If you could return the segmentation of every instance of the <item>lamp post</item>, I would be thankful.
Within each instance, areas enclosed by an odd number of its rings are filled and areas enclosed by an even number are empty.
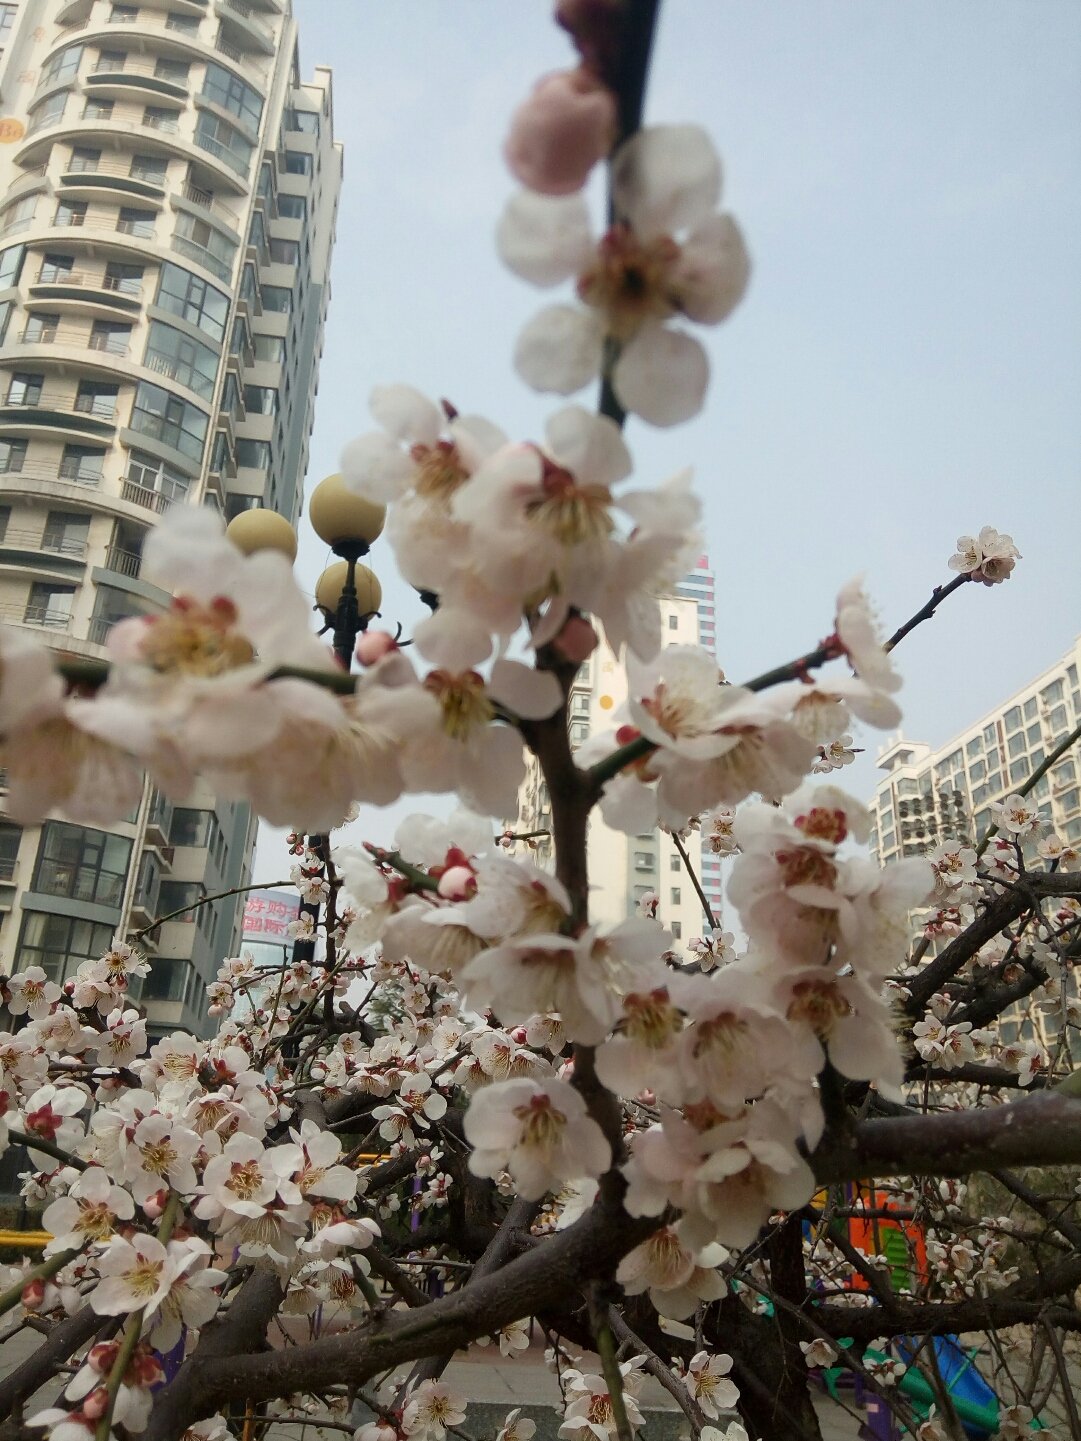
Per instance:
[[[357,638],[378,611],[382,593],[376,574],[359,562],[383,530],[386,508],[367,501],[347,490],[340,474],[329,476],[315,487],[308,504],[309,519],[313,529],[339,559],[325,570],[315,585],[316,603],[333,632],[333,650],[346,672],[350,672]],[[227,535],[245,555],[264,549],[278,550],[294,561],[297,551],[297,537],[288,520],[274,512],[255,507],[238,515],[227,527]],[[296,938],[291,963],[312,962],[315,951],[314,929],[320,912],[318,902],[301,901],[299,916],[310,915],[314,932],[310,939]],[[325,870],[329,859],[329,837],[313,834],[307,838],[308,849],[317,856]]]

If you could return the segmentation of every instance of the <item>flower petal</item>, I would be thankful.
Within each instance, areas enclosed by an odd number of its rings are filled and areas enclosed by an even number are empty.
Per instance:
[[[343,479],[347,488],[366,499],[381,504],[386,504],[398,499],[412,484],[417,469],[410,457],[383,432],[373,432],[356,438],[348,443],[341,452],[339,463]]]
[[[374,419],[396,441],[409,444],[416,443],[431,445],[437,442],[445,421],[437,405],[412,386],[400,384],[374,387],[370,397],[369,408]]]
[[[621,405],[652,425],[666,427],[688,420],[702,409],[709,378],[709,363],[705,351],[698,341],[684,332],[664,326],[651,326],[641,331],[624,349],[614,370],[613,387]]]
[[[548,672],[540,672],[518,662],[501,659],[492,668],[489,690],[493,697],[511,709],[515,714],[528,719],[542,719],[552,714],[562,702],[562,693],[556,677]]]
[[[508,268],[524,279],[540,287],[551,287],[579,273],[588,262],[593,245],[587,205],[580,195],[561,197],[544,196],[528,191],[521,191],[508,202],[497,228],[496,241],[499,255]]]
[[[534,317],[521,331],[515,348],[514,363],[520,377],[534,389],[568,395],[580,390],[597,376],[600,366],[603,341],[603,323],[599,316],[575,306],[560,305],[547,308]]]
[[[695,226],[717,207],[721,191],[721,163],[705,129],[691,125],[654,126],[641,130],[619,149],[612,163],[612,190],[616,212],[625,216],[641,239],[670,234]]]
[[[617,483],[630,474],[633,467],[631,455],[618,426],[606,416],[596,415],[579,406],[568,406],[550,416],[545,429],[548,451],[553,458],[583,482],[607,486]]]
[[[729,315],[743,297],[750,277],[750,261],[740,229],[732,217],[726,214],[714,214],[698,225],[682,246],[680,256],[670,278],[672,289],[678,300],[680,310],[691,319],[706,324],[718,324]]]

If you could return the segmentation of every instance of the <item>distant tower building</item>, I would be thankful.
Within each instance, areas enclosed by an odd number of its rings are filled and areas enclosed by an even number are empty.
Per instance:
[[[716,659],[716,629],[715,576],[709,564],[708,555],[702,555],[691,572],[676,587],[676,595],[695,602],[698,618],[698,643]],[[699,854],[699,875],[717,930],[721,929],[723,906],[723,887],[720,857],[712,853],[708,845],[698,842],[690,855]]]
[[[0,6],[0,617],[69,655],[98,658],[116,621],[164,606],[168,597],[138,577],[145,536],[169,505],[209,506],[226,518],[261,504],[295,521],[299,517],[329,288],[328,275],[342,171],[342,148],[334,142],[330,70],[318,67],[310,83],[298,76],[297,28],[287,0],[148,0],[142,5],[99,0],[26,0]],[[27,830],[0,818],[0,972],[40,965],[57,981],[156,917],[249,880],[255,824],[250,812],[201,790],[178,809],[148,788],[136,812],[106,832],[56,819]],[[179,914],[140,940],[155,964],[141,991],[152,1026],[207,1031],[203,984],[240,940],[238,901],[233,898]]]

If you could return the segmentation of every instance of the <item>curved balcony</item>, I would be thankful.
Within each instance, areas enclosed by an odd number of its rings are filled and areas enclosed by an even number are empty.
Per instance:
[[[26,307],[31,313],[40,305],[62,306],[65,311],[101,316],[105,318],[133,317],[139,314],[142,301],[142,283],[137,280],[73,270],[49,279],[40,278],[27,284]]]
[[[6,498],[27,498],[38,502],[53,501],[145,526],[175,503],[182,503],[181,498],[170,496],[128,477],[107,478],[100,473],[80,473],[76,467],[62,462],[25,461],[19,470],[0,473],[0,483]],[[130,571],[121,564],[118,572],[127,575]]]
[[[117,104],[108,117],[66,117],[28,137],[15,158],[19,166],[40,165],[48,160],[52,147],[60,141],[79,147],[97,145],[104,149],[122,152],[137,143],[166,158],[179,158],[206,171],[211,178],[209,188],[224,188],[234,195],[247,194],[254,154],[242,160],[217,141],[182,131],[176,121],[160,116],[147,116],[142,106]]]
[[[204,0],[177,0],[176,4],[169,3],[167,14],[155,13],[143,3],[137,26],[102,18],[90,23],[89,18],[64,32],[43,58],[43,69],[51,56],[77,39],[84,45],[115,49],[121,40],[129,54],[173,56],[203,62],[224,58],[243,68],[245,80],[258,87],[267,86],[270,76],[270,63],[263,57],[273,55],[276,43],[272,37],[268,48],[261,23],[257,32],[251,29],[252,21],[233,6],[219,12],[219,26],[215,36],[199,32],[198,23],[210,15]]]
[[[272,55],[276,47],[276,40],[273,32],[263,21],[257,18],[253,6],[245,0],[218,0],[215,8],[225,34],[219,33],[219,39],[239,45],[253,46],[266,55]]]
[[[93,199],[110,192],[149,203],[159,209],[164,205],[168,184],[167,172],[140,164],[139,157],[133,155],[126,159],[100,159],[93,162],[74,157],[62,163],[57,180],[57,191],[64,197],[82,197]]]
[[[143,94],[154,100],[163,98],[182,103],[187,101],[189,91],[187,80],[176,80],[157,74],[155,65],[147,61],[137,60],[127,54],[122,65],[101,59],[83,77],[83,87],[87,95],[105,98],[126,99],[135,94]]]
[[[0,434],[47,429],[52,432],[81,440],[109,441],[114,436],[118,420],[116,399],[107,401],[100,397],[80,397],[62,391],[33,386],[21,391],[6,389],[0,400]],[[0,385],[6,386],[8,376],[0,374]]]

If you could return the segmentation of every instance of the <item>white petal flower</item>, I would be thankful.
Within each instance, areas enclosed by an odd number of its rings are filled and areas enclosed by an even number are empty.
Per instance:
[[[475,1175],[496,1177],[504,1168],[512,1173],[521,1196],[537,1200],[549,1190],[558,1190],[564,1181],[603,1174],[611,1164],[611,1149],[598,1124],[589,1116],[583,1098],[568,1083],[557,1080],[514,1080],[489,1085],[473,1097],[463,1125],[467,1139],[474,1148],[468,1166]]]

